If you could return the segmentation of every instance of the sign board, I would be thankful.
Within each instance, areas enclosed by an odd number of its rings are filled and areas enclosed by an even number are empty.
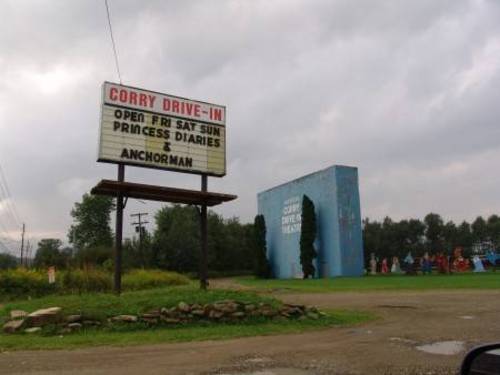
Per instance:
[[[50,266],[48,269],[48,280],[49,284],[52,284],[56,282],[56,275],[55,268],[54,266]]]
[[[220,177],[226,175],[226,139],[225,134],[226,112],[224,106],[217,105],[107,82],[102,86],[102,101],[98,161],[116,163],[182,172],[202,174]]]

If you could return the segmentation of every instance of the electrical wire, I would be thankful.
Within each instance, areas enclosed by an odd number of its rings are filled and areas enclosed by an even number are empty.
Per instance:
[[[119,65],[117,50],[113,34],[109,8],[108,1],[109,0],[105,0],[105,4],[106,8],[108,22],[111,40],[114,54],[116,67],[120,84],[122,84],[121,74],[120,70]]]

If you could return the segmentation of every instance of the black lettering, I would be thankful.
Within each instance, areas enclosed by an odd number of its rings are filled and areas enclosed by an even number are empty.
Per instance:
[[[170,146],[170,142],[165,142],[164,144],[163,151],[168,152],[172,151],[171,150]]]
[[[178,163],[178,156],[170,155],[169,156],[169,164],[177,165]]]
[[[141,130],[141,129],[140,125],[134,124],[131,125],[130,133],[135,134],[140,134]]]
[[[113,130],[115,131],[121,127],[121,126],[120,122],[116,121],[114,121],[113,124]]]

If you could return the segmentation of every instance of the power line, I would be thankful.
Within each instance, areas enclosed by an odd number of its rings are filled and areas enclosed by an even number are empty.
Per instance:
[[[16,226],[20,226],[21,220],[14,202],[13,201],[11,193],[5,175],[0,164],[0,193],[5,199],[6,203],[7,213],[11,215],[11,219],[15,222]]]
[[[121,74],[120,71],[118,57],[116,46],[113,34],[109,8],[108,1],[109,0],[105,0],[105,4],[107,13],[107,16],[112,44],[115,60],[116,67],[120,84],[122,84]]]

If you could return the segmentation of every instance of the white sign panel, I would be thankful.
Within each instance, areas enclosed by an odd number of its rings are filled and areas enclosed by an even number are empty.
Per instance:
[[[187,99],[117,84],[106,82],[103,84],[99,149],[98,161],[117,163],[191,173],[207,174],[214,176],[224,176],[226,172],[226,159],[225,155],[226,141],[225,132],[226,112],[223,106]]]

